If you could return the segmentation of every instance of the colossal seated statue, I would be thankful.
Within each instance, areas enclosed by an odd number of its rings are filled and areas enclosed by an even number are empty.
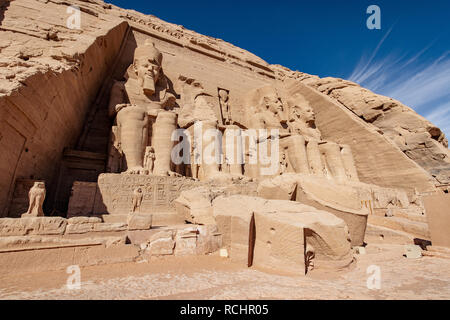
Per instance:
[[[316,140],[321,140],[321,136],[320,131],[316,128],[315,121],[315,115],[313,110],[306,99],[298,94],[288,100],[287,102],[290,111],[288,124],[289,130],[292,134],[296,134],[304,136],[304,137]]]
[[[170,154],[172,145],[171,136],[172,132],[176,127],[176,113],[172,111],[176,101],[174,92],[170,89],[169,82],[162,69],[162,55],[152,42],[146,41],[143,45],[136,48],[134,55],[133,63],[128,69],[125,76],[126,82],[115,81],[111,89],[109,105],[110,115],[116,115],[116,125],[113,129],[112,141],[110,147],[108,169],[122,171],[126,168],[126,173],[141,174],[150,173],[148,168],[144,170],[145,152],[150,142],[153,149],[152,173],[159,175],[168,175],[171,170]],[[121,159],[117,158],[122,155]]]
[[[134,105],[122,105],[124,104],[116,106],[117,114],[117,119],[116,117],[118,132],[118,137],[127,167],[127,172],[132,173],[136,173],[138,174],[143,172],[144,151],[148,141],[148,117],[147,110],[142,107]]]
[[[202,84],[194,79],[189,78],[179,75],[179,84],[182,88],[181,107],[178,114],[178,125],[182,128],[186,129],[190,138],[189,140],[191,153],[189,166],[191,177],[202,180],[211,179],[217,177],[221,174],[220,168],[222,152],[220,140],[219,119],[214,111],[215,107],[214,103],[215,97],[206,92]]]
[[[216,99],[206,91],[201,83],[197,80],[179,75],[178,84],[182,93],[181,96],[181,105],[178,114],[178,125],[182,128],[188,128],[198,121],[214,121],[218,123],[219,120],[214,110],[213,100]]]
[[[342,146],[332,142],[321,140],[321,134],[315,123],[315,115],[307,100],[301,94],[286,98],[282,95],[282,91],[270,86],[266,86],[250,92],[247,101],[247,109],[250,113],[249,129],[263,129],[270,130],[275,129],[279,130],[279,148],[280,158],[284,157],[284,162],[280,169],[279,173],[289,172],[324,176],[341,181],[350,180],[357,180],[357,175],[350,149],[346,146]]]

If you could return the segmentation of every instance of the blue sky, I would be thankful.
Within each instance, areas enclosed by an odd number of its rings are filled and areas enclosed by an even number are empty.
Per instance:
[[[352,80],[377,93],[396,98],[436,124],[450,137],[450,0],[389,0],[338,0],[306,1],[302,0],[266,1],[241,0],[215,1],[187,1],[105,0],[121,7],[154,15],[166,21],[182,25],[194,31],[230,42],[259,56],[269,63],[283,65],[291,69],[317,75],[321,77],[329,76]],[[369,30],[366,26],[367,15],[366,10],[369,5],[378,5],[381,10],[381,30]]]

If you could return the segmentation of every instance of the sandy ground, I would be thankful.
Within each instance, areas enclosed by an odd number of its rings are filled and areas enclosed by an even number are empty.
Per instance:
[[[147,262],[96,266],[81,268],[81,288],[69,290],[66,284],[68,275],[65,270],[59,271],[0,276],[0,299],[450,299],[450,260],[433,257],[423,257],[419,259],[408,259],[403,256],[403,245],[368,245],[365,255],[356,255],[357,261],[350,270],[331,274],[316,270],[305,276],[284,275],[251,268],[244,268],[232,263],[227,259],[216,256],[155,258]],[[379,266],[381,276],[380,289],[367,289],[367,279],[372,275],[367,273],[367,268],[371,265]]]

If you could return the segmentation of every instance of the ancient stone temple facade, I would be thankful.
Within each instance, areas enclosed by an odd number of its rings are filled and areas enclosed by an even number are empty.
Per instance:
[[[52,19],[36,21],[36,31],[17,17],[33,7],[31,0],[8,1],[8,14],[1,18],[0,53],[0,151],[0,217],[1,236],[59,235],[63,243],[70,234],[126,233],[129,241],[117,240],[122,247],[129,242],[143,246],[151,255],[172,254],[205,254],[226,247],[232,259],[244,264],[306,272],[311,266],[342,268],[352,263],[351,247],[363,245],[367,223],[398,227],[426,239],[430,236],[422,196],[448,191],[450,164],[447,140],[439,129],[397,101],[376,95],[351,82],[329,78],[323,79],[267,63],[254,55],[221,40],[204,36],[158,19],[95,1],[75,1],[81,8],[82,29],[72,30],[61,26],[66,6],[58,1],[43,3],[38,7]],[[141,253],[127,251],[124,255],[137,255]],[[299,255],[279,253],[296,251]]]

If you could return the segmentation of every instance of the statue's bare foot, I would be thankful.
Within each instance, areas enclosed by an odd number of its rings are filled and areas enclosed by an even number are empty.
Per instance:
[[[135,166],[137,167],[128,168],[128,171],[127,169],[126,173],[131,174],[142,174],[143,171],[144,173],[144,168],[139,166]]]
[[[168,176],[174,177],[178,177],[182,176],[178,173],[173,171],[169,171],[167,172]]]

